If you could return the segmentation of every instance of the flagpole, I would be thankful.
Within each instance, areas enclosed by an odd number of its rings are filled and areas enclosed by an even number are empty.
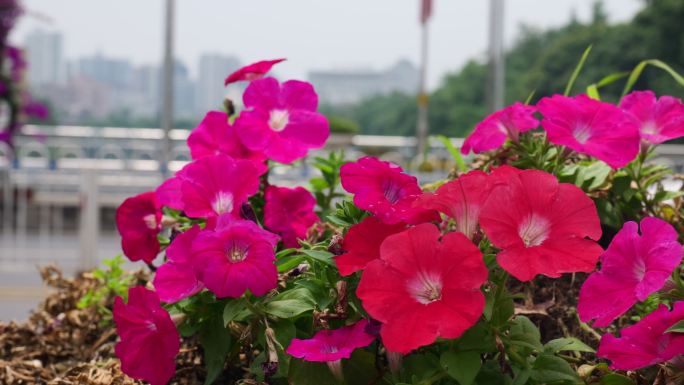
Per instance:
[[[423,5],[421,20],[421,67],[418,100],[418,116],[416,132],[416,150],[418,165],[425,161],[427,140],[429,130],[428,119],[428,105],[427,82],[428,50],[428,27],[429,9],[425,10],[425,5]]]
[[[505,85],[505,59],[503,42],[504,14],[504,4],[503,0],[490,0],[490,20],[489,43],[489,107],[492,112],[503,108],[504,103]]]

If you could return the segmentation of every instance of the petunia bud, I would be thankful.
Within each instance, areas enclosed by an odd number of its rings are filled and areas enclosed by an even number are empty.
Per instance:
[[[341,360],[338,359],[338,360],[326,362],[329,368],[333,375],[339,382],[343,382],[344,381],[344,377],[342,367]]]
[[[333,254],[337,256],[338,256],[344,253],[344,249],[342,248],[343,238],[340,234],[334,234],[332,237],[330,242],[328,246],[328,251]]]
[[[393,352],[387,351],[386,353],[390,370],[390,371],[394,376],[398,376],[401,370],[403,359],[403,354],[397,352]]]
[[[275,336],[275,333],[273,329],[268,326],[265,331],[265,337],[268,350],[268,360],[262,364],[262,368],[264,371],[265,378],[266,377],[274,376],[278,369],[279,361],[276,346],[280,346]]]

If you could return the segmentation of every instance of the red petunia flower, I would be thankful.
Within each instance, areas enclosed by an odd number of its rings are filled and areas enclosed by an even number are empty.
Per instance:
[[[329,135],[329,125],[327,119],[321,114],[316,111],[318,104],[318,97],[310,83],[292,80],[280,84],[276,79],[270,77],[252,81],[245,91],[243,99],[246,108],[235,122],[238,135],[243,144],[252,151],[262,151],[270,159],[283,163],[290,163],[307,155],[309,150],[323,147]]]
[[[347,276],[352,274],[357,271],[362,270],[372,261],[380,258],[380,245],[388,236],[400,232],[406,228],[406,224],[400,223],[391,225],[385,224],[380,221],[375,217],[370,216],[365,218],[359,223],[351,226],[343,240],[342,248],[346,252],[334,258],[341,276]]]
[[[517,102],[516,103],[493,113],[477,124],[474,131],[466,138],[461,149],[462,154],[468,154],[471,149],[477,154],[498,148],[508,139],[517,142],[520,134],[539,127],[539,121],[533,116],[537,108]]]
[[[160,245],[157,236],[161,229],[161,224],[162,214],[154,192],[146,192],[127,199],[116,209],[116,222],[117,228],[122,238],[122,248],[125,255],[132,261],[142,260],[148,263],[152,262],[160,251]]]
[[[582,321],[587,322],[592,319],[597,318],[593,326],[606,327],[638,301],[644,301],[651,294],[661,289],[682,258],[682,245],[677,242],[678,234],[672,225],[658,218],[648,217],[641,220],[641,234],[638,233],[639,225],[635,222],[627,222],[614,238],[606,251],[601,257],[601,270],[590,275],[581,288],[577,310]]]
[[[620,107],[625,111],[632,115],[639,123],[639,130],[641,138],[645,141],[652,144],[657,144],[684,136],[684,105],[679,98],[668,96],[662,96],[658,99],[652,91],[635,91],[625,96],[620,103]]]
[[[640,140],[637,122],[631,116],[612,104],[592,99],[583,94],[573,97],[555,95],[541,99],[536,106],[544,117],[541,124],[547,132],[549,141],[556,144],[564,145],[578,152],[592,156],[603,161],[614,168],[619,168],[624,166],[634,159],[639,151]]]
[[[524,170],[518,174],[508,173],[507,184],[501,183],[492,190],[480,214],[480,225],[491,242],[501,250],[497,257],[499,265],[521,281],[529,281],[539,273],[551,277],[558,277],[565,272],[587,272],[593,270],[600,255],[603,251],[595,241],[601,237],[600,221],[593,201],[579,188],[571,184],[561,183],[551,174],[536,170]]]
[[[181,200],[184,212],[190,217],[197,218],[215,217],[227,213],[237,217],[243,204],[249,197],[257,192],[259,187],[259,170],[251,160],[236,160],[227,155],[219,154],[198,159],[187,165],[175,177],[180,179]]]
[[[178,353],[180,348],[180,336],[169,314],[160,306],[160,302],[156,293],[141,286],[129,288],[128,303],[124,303],[121,297],[116,297],[113,309],[113,317],[120,340],[115,347],[115,353],[121,361],[121,370],[130,377],[147,381],[152,385],[164,385],[172,378],[175,372],[175,357]]]
[[[243,67],[234,72],[227,77],[224,82],[225,86],[232,83],[240,81],[253,81],[262,78],[266,73],[270,71],[273,65],[285,61],[285,57],[280,59],[259,61]]]
[[[192,245],[192,260],[200,279],[206,287],[220,298],[230,297],[235,298],[242,296],[248,288],[255,296],[262,296],[277,286],[277,269],[275,265],[275,254],[274,249],[280,237],[261,228],[251,221],[239,220],[237,221],[224,214],[219,218],[215,230],[204,230],[199,233]]]
[[[291,188],[272,186],[268,186],[265,191],[264,220],[265,227],[277,234],[281,236],[284,246],[290,248],[299,247],[298,239],[306,239],[309,228],[320,220],[313,210],[316,204],[316,199],[309,191],[302,187]]]
[[[684,320],[684,302],[678,300],[671,311],[663,304],[636,324],[625,328],[620,331],[621,337],[616,337],[611,334],[603,335],[596,355],[611,360],[611,368],[621,370],[634,370],[667,361],[677,356],[684,354],[684,333],[667,333],[666,330],[678,322]]]
[[[480,286],[487,280],[487,272],[480,250],[461,233],[452,232],[442,236],[437,227],[431,224],[421,224],[389,237],[381,244],[380,259],[370,262],[363,273],[356,293],[369,315],[382,323],[380,334],[383,342],[389,351],[404,353],[432,343],[438,338],[457,338],[477,321],[483,312],[485,301]]]
[[[359,208],[370,211],[383,222],[389,224],[395,224],[400,222],[415,223],[423,222],[430,219],[439,219],[435,212],[413,207],[414,202],[422,193],[416,178],[407,174],[398,166],[392,163],[380,160],[374,157],[363,157],[354,162],[346,163],[340,168],[341,184],[347,192],[354,194],[354,202]]]
[[[433,193],[426,193],[419,197],[413,207],[420,207],[425,209],[436,210],[455,220],[457,230],[465,235],[472,240],[478,229],[478,222],[481,209],[490,191],[490,177],[482,171],[474,170],[442,185]]]
[[[200,231],[199,226],[195,225],[175,238],[166,250],[167,261],[158,268],[155,274],[153,282],[155,289],[162,301],[169,303],[173,303],[189,297],[202,290],[204,286],[194,269],[191,251],[192,243]]]
[[[263,168],[263,172],[267,171],[264,163],[265,157],[262,153],[249,150],[239,141],[235,126],[229,124],[227,113],[216,111],[210,111],[205,116],[201,123],[194,129],[187,139],[187,143],[193,159],[198,159],[209,156],[220,154],[225,154],[230,156],[235,159],[248,159],[254,161],[256,166]]]

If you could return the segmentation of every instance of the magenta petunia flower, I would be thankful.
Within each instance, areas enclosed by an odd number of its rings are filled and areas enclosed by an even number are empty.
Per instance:
[[[247,109],[241,113],[235,123],[238,135],[245,146],[254,151],[262,151],[270,159],[283,163],[290,163],[307,155],[309,149],[323,147],[329,135],[329,126],[326,118],[316,111],[318,103],[318,97],[310,83],[292,80],[281,84],[274,78],[268,77],[251,82],[245,91],[243,98],[244,104]]]
[[[680,99],[670,96],[662,96],[657,99],[655,94],[651,91],[636,91],[627,95],[621,100],[620,107],[625,111],[632,115],[639,123],[639,130],[641,138],[645,141],[652,144],[657,144],[684,136],[684,105]]]
[[[120,340],[115,347],[115,352],[121,363],[121,370],[130,377],[147,381],[152,385],[164,385],[172,378],[175,372],[175,357],[178,353],[180,348],[180,336],[168,312],[161,307],[159,299],[156,293],[141,286],[129,288],[128,303],[124,303],[121,297],[116,297],[113,309],[113,317]]]
[[[405,223],[400,223],[389,225],[381,222],[376,217],[368,216],[359,223],[351,226],[344,238],[341,248],[346,252],[334,258],[339,271],[340,275],[347,276],[365,268],[367,264],[380,257],[380,247],[383,241],[390,235],[403,231],[406,227]]]
[[[354,203],[360,208],[369,211],[375,215],[383,222],[389,224],[395,224],[403,221],[411,224],[432,219],[439,219],[435,212],[413,207],[414,202],[422,193],[416,178],[407,174],[398,166],[392,163],[380,160],[374,157],[363,157],[354,162],[346,163],[340,168],[341,184],[347,192],[354,194]]]
[[[294,338],[288,347],[286,352],[292,356],[313,362],[325,362],[336,361],[345,358],[349,358],[354,350],[360,348],[368,346],[376,338],[365,331],[369,323],[367,319],[362,319],[354,324],[333,330],[320,330],[310,339],[305,340]]]
[[[161,229],[162,212],[154,192],[146,192],[127,199],[116,209],[116,223],[118,231],[122,238],[122,247],[124,254],[132,261],[137,261],[142,260],[148,263],[152,262],[160,251],[160,245],[157,237]]]
[[[466,138],[461,149],[462,154],[467,154],[472,150],[475,154],[495,149],[503,145],[507,138],[517,142],[519,137],[519,134],[539,127],[539,121],[533,116],[537,108],[517,102],[516,103],[493,113],[487,117],[475,127],[474,131]]]
[[[176,177],[180,178],[181,199],[184,211],[189,217],[202,218],[217,216],[227,213],[238,216],[242,205],[249,197],[257,192],[259,188],[259,180],[260,172],[253,162],[248,160],[237,160],[223,154],[200,158],[185,166]]]
[[[254,161],[258,167],[264,167],[264,172],[266,171],[264,162],[265,157],[262,153],[249,150],[242,144],[237,135],[235,126],[229,124],[227,113],[216,111],[209,111],[201,122],[192,132],[187,139],[187,143],[193,159],[198,159],[209,156],[219,154],[225,154],[230,156],[235,159],[248,159]]]
[[[181,189],[182,179],[182,170],[179,170],[174,176],[167,179],[159,185],[155,191],[157,199],[160,205],[181,211],[183,210],[184,206],[182,199]]]
[[[274,249],[280,237],[261,228],[252,221],[241,220],[237,221],[226,215],[219,217],[215,230],[204,230],[199,233],[192,245],[192,253],[193,263],[200,279],[206,287],[220,298],[230,297],[235,298],[240,297],[248,289],[256,296],[262,296],[277,286],[277,270],[275,264],[275,254]]]
[[[539,273],[554,278],[568,272],[587,272],[593,270],[603,250],[594,240],[598,240],[602,233],[596,208],[592,200],[580,189],[574,185],[566,183],[559,183],[554,175],[538,170],[524,170],[517,173],[503,169],[499,176],[500,180],[487,199],[480,214],[480,225],[492,244],[501,249],[497,256],[497,260],[500,266],[521,281],[529,281]]]
[[[639,151],[640,143],[638,125],[635,119],[614,105],[589,98],[585,95],[580,95],[573,97],[555,95],[541,99],[536,106],[544,117],[542,121],[542,126],[547,132],[549,141],[553,143],[566,146],[578,152],[592,156],[603,161],[614,168],[619,168],[624,166],[634,159]]]
[[[478,222],[481,209],[491,189],[488,175],[481,171],[474,170],[442,185],[433,193],[426,193],[419,197],[414,204],[414,206],[426,209],[436,210],[452,218],[456,223],[457,230],[465,235],[472,240],[478,229]]]
[[[598,327],[608,326],[614,319],[621,315],[638,301],[643,301],[651,294],[661,289],[682,258],[682,245],[677,242],[678,233],[669,223],[657,218],[647,217],[640,222],[641,236],[638,231],[640,226],[635,222],[627,222],[614,238],[606,251],[601,257],[601,270],[590,275],[581,288],[578,306],[578,311],[581,321],[586,322],[596,318],[594,325]]]
[[[291,188],[272,186],[268,186],[265,191],[264,220],[265,227],[271,231],[281,236],[284,246],[288,248],[299,247],[298,239],[306,239],[309,228],[320,220],[313,210],[316,204],[316,199],[309,191],[302,187]]]
[[[666,333],[666,330],[678,322],[684,320],[684,302],[680,301],[674,304],[673,310],[669,311],[667,307],[663,304],[636,324],[625,328],[620,331],[621,337],[616,337],[611,334],[605,334],[602,338],[596,355],[611,360],[611,368],[621,370],[634,370],[669,360],[684,353],[684,333]]]
[[[232,83],[240,81],[253,81],[261,78],[270,71],[273,65],[285,61],[285,57],[280,59],[259,61],[243,67],[234,72],[227,77],[224,82],[225,86]]]
[[[175,238],[166,250],[167,261],[158,268],[155,274],[153,282],[155,289],[162,301],[169,303],[174,303],[191,296],[202,290],[204,286],[194,269],[191,251],[192,243],[200,231],[199,226],[195,225]]]
[[[380,334],[387,349],[392,352],[407,353],[422,346],[432,344],[438,338],[456,338],[478,321],[484,309],[485,300],[480,288],[487,279],[487,271],[480,250],[461,233],[451,232],[443,236],[435,225],[424,223],[388,237],[380,246],[380,258],[369,263],[363,272],[356,293],[368,315],[382,323]]]

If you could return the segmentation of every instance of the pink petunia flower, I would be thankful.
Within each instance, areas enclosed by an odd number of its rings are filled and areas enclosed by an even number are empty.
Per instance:
[[[635,222],[627,222],[614,238],[606,251],[601,257],[601,270],[590,275],[581,288],[578,306],[578,311],[581,321],[586,322],[596,318],[594,325],[598,327],[608,326],[613,320],[622,314],[638,301],[643,301],[651,294],[661,289],[682,258],[682,245],[677,242],[678,233],[669,223],[657,218],[647,217],[640,222],[641,236],[638,231],[640,226]]]
[[[341,276],[347,276],[364,269],[370,262],[380,257],[380,246],[385,239],[390,235],[403,231],[407,226],[403,223],[399,223],[390,225],[382,223],[375,217],[370,216],[365,218],[359,223],[351,226],[343,240],[342,248],[346,252],[334,258]]]
[[[227,213],[237,217],[244,202],[252,195],[258,191],[260,171],[250,160],[236,160],[224,154],[219,154],[198,159],[187,165],[176,176],[180,181],[181,200],[184,212],[190,217],[197,218],[204,218],[217,216]]]
[[[252,151],[243,146],[238,137],[235,126],[229,124],[227,113],[216,111],[209,111],[201,122],[192,132],[187,139],[187,143],[193,159],[198,159],[209,156],[219,154],[225,154],[230,156],[235,159],[248,159],[254,161],[258,167],[264,167],[264,172],[266,171],[264,162],[265,158],[263,154],[259,152]]]
[[[157,237],[161,229],[161,225],[162,213],[154,192],[146,192],[127,199],[116,209],[116,223],[118,231],[122,238],[122,248],[125,255],[132,261],[144,260],[147,264],[152,262],[160,251],[160,245]]]
[[[121,361],[121,370],[130,377],[147,381],[152,385],[164,385],[172,378],[175,372],[175,357],[178,353],[180,348],[180,336],[169,314],[160,306],[160,302],[156,293],[141,286],[129,288],[128,303],[124,303],[121,297],[116,297],[113,309],[113,317],[120,340],[115,347],[115,353]]]
[[[201,282],[219,298],[229,297],[234,298],[240,297],[248,288],[255,296],[262,296],[277,286],[277,270],[275,264],[275,254],[274,249],[280,237],[261,228],[251,221],[240,220],[236,221],[225,215],[220,217],[215,230],[204,230],[199,233],[192,245],[192,259]]]
[[[177,210],[182,211],[184,207],[181,191],[182,175],[183,168],[177,172],[174,176],[167,179],[159,185],[155,191],[156,196],[160,206],[168,207]]]
[[[364,270],[356,293],[369,315],[382,323],[380,334],[388,351],[406,353],[434,342],[437,337],[456,338],[477,322],[483,312],[485,301],[480,286],[487,280],[487,272],[480,250],[461,233],[451,232],[443,236],[435,225],[426,223],[415,226],[397,234],[391,235],[381,244],[380,259],[370,262]]]
[[[442,185],[433,193],[426,193],[419,197],[413,207],[420,207],[425,209],[436,210],[446,215],[455,220],[457,230],[465,235],[472,240],[478,229],[478,222],[481,209],[490,191],[489,176],[482,171],[474,170]]]
[[[349,358],[354,350],[368,346],[376,338],[365,331],[369,323],[367,319],[362,319],[354,324],[333,330],[320,330],[310,339],[305,340],[294,338],[287,349],[287,353],[295,357],[314,362],[325,362],[336,361],[345,358]]]
[[[602,338],[596,355],[611,360],[611,368],[621,370],[634,370],[669,360],[684,353],[684,333],[666,333],[666,330],[678,322],[684,320],[684,302],[680,301],[674,304],[673,310],[669,311],[667,307],[662,304],[654,311],[635,324],[620,330],[621,337],[616,337],[611,334],[605,334]]]
[[[265,227],[271,231],[281,236],[284,246],[288,248],[299,247],[298,239],[306,239],[309,228],[320,220],[313,210],[316,203],[316,199],[309,191],[302,187],[291,188],[272,186],[268,186],[265,191],[264,220]]]
[[[508,139],[517,142],[520,134],[539,127],[539,121],[533,116],[537,108],[517,102],[516,103],[493,113],[487,117],[475,127],[474,131],[466,138],[461,149],[462,154],[468,154],[471,150],[477,154],[498,148]]]
[[[631,116],[612,104],[592,99],[584,95],[569,97],[558,95],[541,99],[536,106],[544,117],[542,121],[542,126],[547,132],[549,141],[553,143],[566,146],[578,152],[592,156],[603,161],[614,168],[619,168],[624,166],[634,159],[639,151],[640,140],[637,122]]]
[[[669,96],[662,96],[657,99],[655,94],[651,91],[635,91],[625,96],[620,103],[620,107],[625,111],[632,115],[639,123],[639,130],[642,140],[652,144],[657,144],[684,136],[684,105],[680,99]]]
[[[175,238],[166,250],[167,261],[158,268],[155,274],[153,282],[155,289],[162,301],[169,303],[174,303],[191,296],[202,290],[204,286],[194,269],[191,252],[192,248],[192,243],[200,232],[199,226],[195,225]]]
[[[360,208],[369,211],[375,215],[383,222],[389,224],[395,224],[400,222],[415,223],[431,219],[439,219],[435,212],[413,207],[414,202],[422,193],[416,178],[407,174],[398,166],[392,163],[380,160],[374,157],[363,157],[354,162],[346,163],[340,168],[341,184],[347,192],[354,194],[354,203]]]
[[[232,73],[225,79],[224,83],[225,87],[229,84],[240,81],[253,81],[262,78],[266,73],[270,71],[273,65],[285,61],[285,57],[280,59],[259,61],[243,67]]]
[[[499,183],[491,192],[480,213],[480,225],[491,242],[501,250],[496,257],[499,265],[521,281],[529,281],[538,274],[555,277],[567,272],[587,272],[593,270],[600,255],[603,251],[595,241],[601,237],[600,221],[593,201],[579,188],[567,183],[559,183],[553,175],[539,170],[524,170],[517,174],[508,172],[507,183]]]
[[[247,110],[243,111],[235,122],[238,135],[245,146],[254,151],[262,151],[270,159],[283,163],[290,163],[307,155],[309,149],[323,147],[329,135],[329,127],[327,119],[321,114],[316,111],[318,103],[318,97],[310,83],[292,80],[281,84],[274,78],[268,77],[251,82],[245,91],[243,98],[244,104]]]

